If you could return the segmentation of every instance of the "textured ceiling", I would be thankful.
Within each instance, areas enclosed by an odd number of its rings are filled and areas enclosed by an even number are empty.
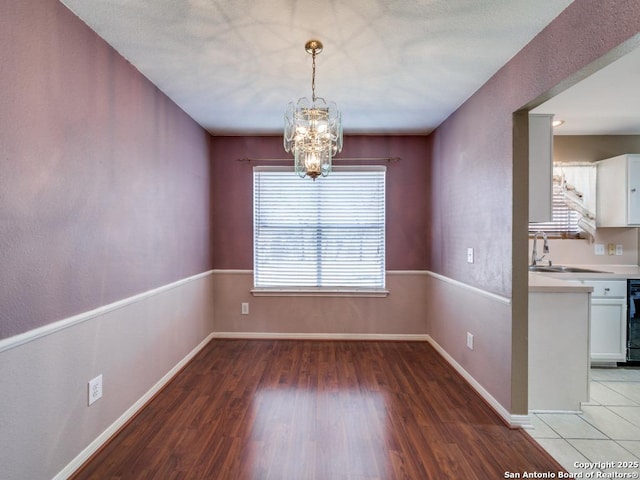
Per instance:
[[[214,134],[281,133],[286,103],[311,94],[311,56],[303,50],[306,40],[317,38],[324,43],[324,51],[317,57],[316,94],[336,102],[343,114],[344,133],[428,133],[444,120],[569,4],[571,0],[332,0],[322,2],[302,0],[61,0],[74,12],[201,125]]]
[[[532,112],[554,114],[556,119],[566,121],[563,125],[554,130],[555,135],[640,135],[640,63],[640,49],[636,49],[598,71],[536,108]]]

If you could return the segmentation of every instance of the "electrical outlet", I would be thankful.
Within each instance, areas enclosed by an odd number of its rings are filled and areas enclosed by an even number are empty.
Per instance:
[[[605,251],[604,244],[595,244],[594,249],[594,254],[597,255],[604,255],[605,253]]]
[[[472,247],[468,247],[470,248],[467,248],[467,262],[472,264],[473,262],[474,264],[474,250]]]
[[[615,250],[615,255],[619,256],[623,255],[623,245],[621,244],[617,244]]]
[[[610,243],[609,243],[607,247],[608,251],[608,255],[614,255],[615,253],[615,248],[616,248],[614,244]]]
[[[241,303],[241,314],[244,315],[248,315],[249,313],[249,304],[248,302],[245,302]]]
[[[474,341],[474,337],[472,333],[467,332],[467,347],[471,350],[473,350]]]
[[[102,397],[102,374],[101,374],[88,382],[88,404],[91,405],[96,401]]]

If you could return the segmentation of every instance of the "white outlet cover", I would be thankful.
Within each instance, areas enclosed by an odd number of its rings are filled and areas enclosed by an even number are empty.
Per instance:
[[[617,244],[615,248],[615,255],[619,255],[617,256],[623,255],[623,245],[621,244]]]
[[[473,350],[473,345],[474,337],[472,333],[467,332],[467,347],[472,350]]]
[[[89,381],[88,386],[88,404],[91,405],[96,401],[102,397],[102,374]]]
[[[470,263],[474,263],[474,250],[472,247],[468,247],[470,248],[467,248],[467,262]]]
[[[605,245],[603,244],[595,244],[594,249],[594,254],[597,255],[604,255],[605,253]]]

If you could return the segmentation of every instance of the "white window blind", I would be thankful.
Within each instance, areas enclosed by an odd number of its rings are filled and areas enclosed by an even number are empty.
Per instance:
[[[552,222],[529,223],[529,234],[532,235],[537,231],[542,231],[552,238],[574,238],[582,231],[578,226],[578,222],[580,215],[575,211],[570,209],[564,201],[562,187],[554,182],[553,189]]]
[[[385,274],[385,167],[334,167],[329,176],[315,180],[298,178],[290,169],[283,170],[277,167],[255,167],[254,173],[254,287],[351,287],[384,288]]]
[[[529,234],[531,235],[537,231],[543,231],[551,238],[580,238],[587,234],[593,235],[595,231],[596,177],[597,172],[596,165],[592,163],[554,163],[553,177],[552,222],[529,223]]]

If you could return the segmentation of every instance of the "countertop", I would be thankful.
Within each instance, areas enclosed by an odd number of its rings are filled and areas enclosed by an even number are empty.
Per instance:
[[[603,273],[559,273],[537,272],[529,272],[529,292],[554,293],[569,293],[592,292],[592,287],[583,284],[581,280],[625,280],[629,278],[640,278],[640,266],[606,265],[571,265],[569,266],[597,270]]]

